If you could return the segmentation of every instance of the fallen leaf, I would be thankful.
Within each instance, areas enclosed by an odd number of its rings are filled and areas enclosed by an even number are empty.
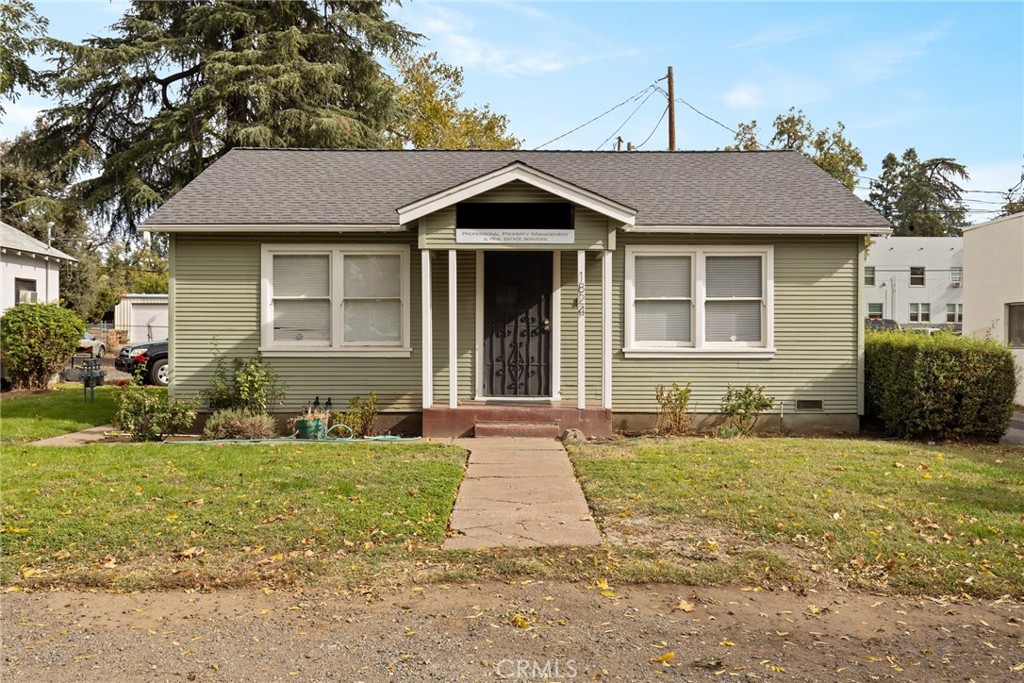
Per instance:
[[[673,609],[686,612],[692,612],[695,610],[695,606],[691,603],[684,599],[680,599],[678,605]]]
[[[674,659],[675,655],[674,651],[670,651],[665,653],[658,657],[651,658],[650,661],[652,663],[659,663],[666,666]]]

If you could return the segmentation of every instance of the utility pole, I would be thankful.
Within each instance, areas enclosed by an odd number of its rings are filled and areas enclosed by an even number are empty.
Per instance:
[[[675,107],[673,67],[669,66],[667,71],[668,111],[668,119],[669,151],[676,151],[675,121]]]

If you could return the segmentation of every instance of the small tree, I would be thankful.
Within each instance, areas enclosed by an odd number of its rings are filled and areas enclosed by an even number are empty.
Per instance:
[[[760,385],[752,385],[748,384],[738,389],[729,384],[726,393],[721,402],[721,413],[729,418],[733,428],[741,434],[748,434],[752,429],[761,413],[771,409],[774,403],[774,397],[765,395],[765,387]]]
[[[86,324],[77,314],[56,304],[23,304],[10,309],[0,319],[0,358],[14,389],[34,389],[47,388],[56,374],[62,369],[77,347],[77,343],[86,330]]]

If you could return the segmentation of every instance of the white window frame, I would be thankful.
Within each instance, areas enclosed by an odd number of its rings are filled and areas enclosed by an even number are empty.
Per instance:
[[[930,323],[930,303],[913,302],[909,304],[909,320],[913,323]]]
[[[923,266],[910,266],[909,287],[925,287],[927,280],[927,269]],[[919,270],[921,280],[920,284],[914,284],[915,270]]]
[[[963,266],[952,266],[950,269],[950,285],[956,287],[962,287],[963,279]]]
[[[872,287],[876,285],[876,266],[865,266],[864,271],[864,286],[868,287]]]
[[[770,245],[728,246],[708,246],[626,245],[625,250],[624,325],[624,354],[626,358],[716,357],[744,357],[766,359],[774,358],[774,247]],[[692,277],[691,300],[692,342],[636,342],[635,337],[635,273],[637,256],[690,256]],[[754,256],[762,258],[762,293],[761,342],[705,342],[706,262],[708,256]]]
[[[963,303],[951,303],[946,305],[946,322],[950,324],[962,324],[963,318]],[[953,307],[953,311],[951,312],[949,307]],[[950,316],[954,317],[951,321]]]
[[[884,304],[876,302],[868,302],[867,315],[868,319],[877,320],[884,319]],[[872,318],[872,313],[871,309],[873,306],[878,307],[877,317]]]
[[[411,357],[410,330],[410,247],[405,245],[273,244],[262,244],[261,249],[261,337],[260,352],[268,357],[297,356],[336,357]],[[328,255],[330,259],[330,282],[329,293],[331,305],[330,342],[274,341],[272,303],[274,299],[273,280],[273,260],[275,255]],[[348,343],[344,341],[344,259],[346,255],[359,256],[371,255],[398,256],[400,260],[401,333],[399,342],[370,342]]]

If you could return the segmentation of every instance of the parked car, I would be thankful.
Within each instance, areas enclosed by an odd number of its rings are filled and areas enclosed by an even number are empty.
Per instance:
[[[78,343],[77,352],[88,352],[92,358],[101,358],[105,356],[107,348],[105,343],[90,333],[86,332]]]
[[[865,329],[877,331],[898,330],[903,328],[893,319],[877,319],[865,318]]]
[[[144,382],[159,386],[165,387],[169,384],[168,344],[167,340],[146,342],[125,346],[115,360],[115,369],[134,375],[139,371]]]

